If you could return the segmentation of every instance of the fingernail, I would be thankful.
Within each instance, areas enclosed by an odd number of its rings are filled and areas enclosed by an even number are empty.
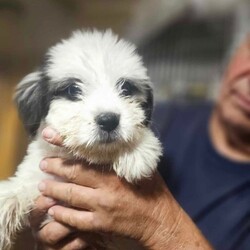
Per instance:
[[[42,171],[44,171],[48,168],[47,167],[48,164],[46,160],[43,160],[41,161],[39,166]]]
[[[54,214],[53,208],[52,210],[51,208],[48,210],[48,214],[51,216],[55,215]]]
[[[39,191],[43,192],[45,190],[46,186],[44,182],[40,182],[38,186]]]
[[[52,140],[56,135],[57,134],[53,129],[49,128],[45,128],[42,132],[42,136],[46,139],[48,140]]]

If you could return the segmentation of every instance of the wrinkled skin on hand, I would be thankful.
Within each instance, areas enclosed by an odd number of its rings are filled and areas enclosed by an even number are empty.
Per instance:
[[[99,166],[89,166],[77,161],[73,162],[57,158],[51,158],[43,161],[41,164],[43,171],[55,175],[66,180],[66,183],[58,182],[54,180],[46,180],[40,183],[39,187],[42,194],[65,203],[68,207],[56,205],[49,209],[49,213],[56,221],[70,226],[80,231],[94,232],[113,233],[125,236],[139,241],[144,245],[147,241],[156,230],[160,223],[154,216],[152,219],[152,215],[161,205],[161,201],[168,199],[169,193],[159,175],[157,174],[149,180],[145,180],[135,185],[130,184],[125,181],[118,178],[113,171],[107,171]]]
[[[48,249],[86,249],[90,246],[92,247],[97,235],[101,234],[110,235],[117,235],[135,240],[147,249],[157,250],[166,249],[182,249],[184,245],[186,249],[212,249],[191,220],[181,208],[172,196],[157,172],[151,179],[146,179],[133,185],[117,177],[114,172],[102,166],[93,166],[83,162],[57,158],[47,158],[42,161],[40,165],[41,170],[47,173],[57,176],[65,182],[61,182],[54,180],[45,180],[39,184],[39,189],[42,195],[37,202],[37,208],[33,213],[33,218],[39,218],[47,212],[55,220],[49,223],[40,229],[36,219],[31,219],[35,221],[32,226],[38,241]],[[61,145],[62,141],[59,135],[45,129],[43,132],[44,139],[53,144]],[[43,206],[38,204],[42,201]]]

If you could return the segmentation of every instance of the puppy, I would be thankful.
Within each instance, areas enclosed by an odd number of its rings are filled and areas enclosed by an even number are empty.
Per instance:
[[[151,176],[156,169],[161,152],[161,146],[158,140],[149,128],[153,103],[152,86],[140,56],[136,52],[135,46],[119,38],[110,31],[103,32],[93,31],[76,31],[68,40],[64,40],[48,50],[43,65],[36,71],[26,76],[17,86],[15,97],[19,113],[30,136],[31,140],[27,150],[27,154],[13,177],[6,181],[0,182],[0,250],[9,249],[16,233],[28,224],[28,215],[34,206],[34,202],[39,195],[37,187],[39,182],[49,176],[41,172],[38,166],[42,158],[56,156],[71,159],[83,159],[90,163],[111,166],[118,176],[132,183]],[[45,126],[50,126],[58,131],[64,140],[64,149],[50,145],[41,138],[41,131]]]

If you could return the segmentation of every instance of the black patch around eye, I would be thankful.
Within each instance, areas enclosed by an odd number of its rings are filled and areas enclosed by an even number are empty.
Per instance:
[[[138,93],[139,91],[139,90],[134,84],[131,80],[126,79],[122,79],[117,82],[119,83],[117,83],[121,90],[121,95],[126,96],[132,96]]]
[[[81,82],[80,80],[76,79],[68,79],[65,85],[57,90],[56,89],[55,96],[58,97],[64,97],[72,101],[77,101],[81,99],[79,98],[82,93],[81,87],[77,85],[76,82]]]

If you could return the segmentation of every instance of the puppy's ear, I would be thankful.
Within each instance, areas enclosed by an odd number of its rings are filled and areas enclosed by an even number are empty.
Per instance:
[[[144,125],[146,126],[150,126],[149,125],[151,121],[152,112],[153,108],[153,101],[154,103],[153,96],[153,91],[150,85],[148,83],[145,88],[146,101],[142,103],[142,107],[145,113],[145,117],[146,117],[144,121]]]
[[[38,71],[31,73],[26,76],[22,80],[17,86],[14,98],[18,108],[19,114],[29,135],[34,136],[37,130],[44,115],[44,109],[47,109],[44,105],[44,100],[42,100],[46,97],[46,93],[44,96],[44,87],[42,83],[42,76],[41,72]]]

